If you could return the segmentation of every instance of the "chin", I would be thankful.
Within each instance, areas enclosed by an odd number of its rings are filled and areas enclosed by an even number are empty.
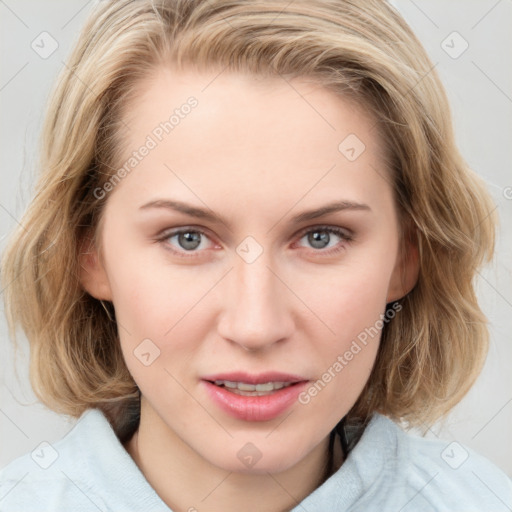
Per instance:
[[[280,473],[289,469],[299,462],[298,460],[285,461],[285,463],[281,460],[268,460],[265,462],[261,459],[251,467],[239,462],[227,461],[220,466],[224,470],[240,474],[255,475],[265,475],[269,473],[274,474]]]
[[[279,473],[288,470],[301,461],[296,448],[290,446],[288,451],[284,451],[282,446],[278,452],[274,447],[267,447],[260,450],[251,442],[247,442],[234,452],[226,450],[221,453],[210,454],[210,456],[205,456],[212,464],[226,471],[243,474],[248,474],[255,475],[259,474],[264,475],[268,473]]]

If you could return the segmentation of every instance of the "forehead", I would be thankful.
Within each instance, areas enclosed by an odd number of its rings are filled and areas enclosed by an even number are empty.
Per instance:
[[[263,77],[225,71],[202,72],[197,70],[175,71],[171,68],[161,67],[137,85],[136,93],[126,106],[123,120],[127,129],[124,135],[124,156],[120,166],[132,159],[133,165],[125,182],[140,196],[178,188],[190,198],[210,197],[214,194],[229,195],[231,203],[239,202],[241,208],[252,198],[260,204],[274,196],[297,200],[305,194],[323,199],[337,189],[349,195],[351,200],[363,202],[364,189],[387,186],[381,140],[373,118],[364,108],[307,78]],[[133,160],[133,154],[144,146],[148,146],[144,157]]]
[[[193,125],[193,129],[198,138],[207,131],[210,136],[214,130],[219,137],[228,134],[223,142],[227,145],[245,138],[249,146],[252,140],[264,140],[283,146],[287,140],[292,145],[305,138],[313,142],[323,139],[330,148],[348,129],[364,138],[376,123],[365,108],[344,94],[336,94],[332,87],[324,87],[313,77],[288,78],[284,75],[267,77],[224,70],[202,71],[191,68],[179,71],[163,66],[154,69],[152,73],[137,83],[130,101],[124,106],[124,125],[150,133],[170,119],[174,113],[179,116],[178,123],[174,122],[172,136],[164,137],[167,142],[178,141],[181,132],[185,138],[189,136],[187,125]],[[186,104],[190,98],[195,98],[197,106],[188,117]],[[192,119],[187,122],[180,122],[187,117]],[[201,145],[206,146],[208,140],[203,140]],[[370,141],[374,147],[378,141]],[[318,147],[320,151],[326,148]],[[305,150],[313,145],[309,144]]]

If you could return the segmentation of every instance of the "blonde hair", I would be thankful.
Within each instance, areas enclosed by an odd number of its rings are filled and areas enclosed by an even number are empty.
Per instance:
[[[417,285],[401,300],[402,310],[383,329],[378,355],[368,382],[348,416],[368,418],[374,410],[415,426],[441,418],[464,396],[480,372],[489,346],[486,320],[477,303],[472,281],[479,266],[493,255],[495,230],[494,207],[480,178],[466,166],[455,145],[447,97],[423,47],[397,12],[383,0],[295,0],[237,0],[122,0],[96,3],[50,99],[41,140],[40,174],[34,198],[8,245],[1,267],[10,336],[15,339],[17,326],[21,324],[31,348],[30,377],[36,396],[55,411],[77,417],[91,407],[103,409],[121,439],[128,438],[136,420],[137,389],[121,354],[113,307],[90,296],[79,284],[79,256],[84,239],[90,231],[99,246],[98,227],[107,197],[96,198],[93,191],[104,186],[118,167],[123,149],[123,111],[141,80],[157,67],[168,65],[246,72],[268,77],[310,77],[345,97],[349,96],[375,115],[377,127],[389,151],[389,171],[406,234],[419,245],[420,271]]]

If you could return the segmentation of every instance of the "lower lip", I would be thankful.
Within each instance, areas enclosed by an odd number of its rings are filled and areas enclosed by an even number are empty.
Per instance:
[[[229,391],[224,388],[203,380],[206,390],[210,397],[222,410],[238,419],[246,421],[267,421],[276,418],[292,405],[307,385],[307,381],[294,384],[276,391],[271,394],[263,396],[247,396],[239,395]]]

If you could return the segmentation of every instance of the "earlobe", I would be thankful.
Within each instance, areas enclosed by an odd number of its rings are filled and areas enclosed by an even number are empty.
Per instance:
[[[89,237],[85,237],[80,245],[79,263],[80,267],[79,272],[79,279],[82,286],[90,295],[99,300],[112,300],[110,284],[105,269],[93,240]]]
[[[402,298],[410,292],[414,287],[418,280],[420,265],[419,251],[417,238],[409,236],[403,244],[400,251],[390,282],[388,290],[387,303],[393,302]]]

